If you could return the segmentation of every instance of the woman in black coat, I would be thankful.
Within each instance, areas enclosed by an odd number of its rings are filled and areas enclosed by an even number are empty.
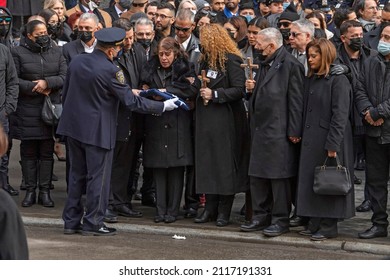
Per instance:
[[[348,79],[343,75],[329,75],[330,66],[336,58],[336,51],[334,45],[328,40],[322,38],[309,43],[306,49],[308,56],[309,74],[305,84],[305,103],[304,126],[300,158],[297,199],[297,215],[311,218],[308,228],[299,233],[310,236],[312,240],[322,240],[338,236],[337,223],[339,219],[345,219],[354,216],[354,188],[346,195],[321,195],[314,193],[313,188],[315,167],[323,165],[326,157],[333,158],[338,157],[343,165],[349,169],[352,183],[353,173],[352,133],[349,118],[351,106],[351,88]],[[335,159],[327,159],[329,163]]]
[[[245,78],[244,70],[240,66],[242,62],[241,54],[236,45],[224,28],[217,24],[211,24],[200,29],[200,41],[202,48],[200,70],[204,70],[209,82],[206,87],[202,88],[196,101],[195,122],[195,159],[196,189],[197,193],[206,194],[206,205],[203,213],[195,219],[195,223],[202,223],[217,219],[216,226],[227,226],[235,193],[245,192],[248,188],[249,138],[249,131],[245,108],[243,102]]]
[[[41,113],[44,102],[45,96],[50,96],[52,103],[61,103],[60,92],[65,78],[67,66],[64,58],[60,49],[52,43],[48,35],[46,25],[40,21],[34,20],[26,25],[26,36],[19,46],[11,50],[15,63],[19,79],[19,95],[17,109],[13,117],[12,124],[11,137],[22,140],[20,150],[23,177],[25,181],[27,190],[25,198],[22,203],[22,207],[29,207],[36,203],[36,192],[37,182],[39,177],[39,190],[38,203],[46,207],[53,207],[55,203],[51,200],[49,187],[51,186],[53,163],[53,151],[54,143],[53,136],[55,131],[55,127],[45,124],[41,118]]]
[[[175,221],[178,216],[183,187],[185,166],[193,165],[193,146],[191,134],[192,112],[179,108],[170,112],[166,112],[160,116],[145,115],[145,139],[143,149],[143,165],[153,170],[153,177],[156,188],[156,196],[157,214],[155,218],[155,222],[163,222],[170,223]],[[189,62],[185,53],[175,39],[169,37],[161,40],[158,45],[157,56],[153,57],[148,63],[145,68],[146,72],[141,76],[144,77],[143,88],[154,88],[174,94],[184,100],[193,100],[199,90],[200,82],[196,75],[193,63]],[[159,100],[158,96],[153,98]]]

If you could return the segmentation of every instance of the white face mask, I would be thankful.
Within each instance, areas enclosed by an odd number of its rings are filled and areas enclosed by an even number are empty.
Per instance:
[[[91,0],[88,4],[89,9],[92,11],[96,8],[98,8],[98,5],[94,2]]]

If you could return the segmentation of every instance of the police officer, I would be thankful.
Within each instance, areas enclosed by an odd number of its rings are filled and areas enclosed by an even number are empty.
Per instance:
[[[177,98],[161,102],[144,99],[133,94],[131,88],[126,84],[123,72],[113,64],[113,60],[121,50],[121,46],[126,33],[123,29],[114,27],[96,31],[95,36],[98,41],[95,50],[90,54],[82,54],[70,63],[67,76],[63,90],[63,104],[64,108],[57,132],[61,135],[67,136],[69,149],[70,169],[68,195],[63,212],[64,228],[64,234],[84,233],[82,235],[116,235],[116,229],[106,227],[103,222],[108,203],[113,152],[115,144],[116,125],[119,100],[130,109],[142,113],[161,114],[165,111],[169,111],[178,107],[174,104]],[[81,198],[83,193],[86,193],[86,211],[85,216]]]

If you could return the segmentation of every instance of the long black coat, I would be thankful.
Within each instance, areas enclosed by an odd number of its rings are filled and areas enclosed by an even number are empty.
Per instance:
[[[236,55],[228,54],[228,59],[225,66],[225,72],[219,71],[215,79],[210,78],[211,82],[207,85],[213,92],[217,91],[218,96],[213,95],[213,99],[209,102],[207,106],[203,106],[203,99],[198,95],[196,103],[195,123],[196,127],[195,134],[195,157],[196,189],[197,193],[229,195],[248,190],[248,182],[249,138],[249,131],[245,108],[242,100],[244,92],[245,76],[244,71],[240,66],[242,59]],[[200,70],[210,71],[205,65],[201,65]]]
[[[318,195],[313,192],[314,172],[315,167],[323,165],[328,150],[336,151],[343,165],[349,169],[352,181],[353,183],[353,153],[352,132],[349,117],[351,105],[351,88],[348,80],[344,75],[338,76],[331,76],[324,78],[319,78],[315,76],[307,78],[305,88],[305,114],[304,123],[299,170],[297,200],[297,214],[301,216],[336,218],[349,218],[354,216],[354,189],[347,196],[340,196]],[[331,163],[328,159],[327,166]]]
[[[193,165],[194,161],[193,151],[192,130],[192,112],[178,108],[172,111],[166,112],[160,116],[148,115],[145,116],[145,139],[143,149],[143,162],[144,166],[152,168],[164,168]],[[200,88],[200,82],[196,75],[195,71],[194,64],[185,60],[179,58],[174,61],[171,71],[166,72],[165,79],[161,75],[163,71],[158,61],[158,57],[153,57],[144,68],[149,70],[143,74],[144,82],[150,88],[165,89],[169,92],[174,94],[184,100],[190,99],[194,99]],[[192,84],[183,77],[194,77],[196,80]]]
[[[275,179],[288,178],[296,176],[298,167],[298,146],[290,142],[288,138],[290,136],[300,137],[302,133],[303,103],[303,86],[304,70],[302,65],[290,54],[282,47],[277,52],[271,67],[263,79],[260,74],[261,68],[258,71],[255,88],[249,102],[249,114],[251,130],[251,149],[249,169],[249,175],[260,178]]]
[[[37,14],[43,7],[43,2],[45,1],[39,0],[14,0],[12,1],[7,1],[7,8],[11,11],[13,16],[29,16]]]
[[[11,123],[12,124],[11,137],[22,140],[35,140],[52,138],[52,127],[45,124],[41,118],[41,113],[44,101],[44,95],[31,91],[36,84],[32,81],[43,79],[47,81],[48,86],[51,90],[50,97],[53,103],[61,103],[61,98],[60,93],[65,79],[67,68],[65,58],[63,57],[61,49],[54,44],[41,52],[41,48],[27,38],[20,46],[11,49],[19,79],[19,95],[16,113],[12,116]]]

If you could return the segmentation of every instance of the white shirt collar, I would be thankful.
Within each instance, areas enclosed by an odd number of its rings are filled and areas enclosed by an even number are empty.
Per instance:
[[[82,40],[81,42],[84,48],[84,51],[87,53],[92,53],[96,45],[97,41],[96,38],[94,42],[91,46],[90,48],[88,45],[86,45]]]

